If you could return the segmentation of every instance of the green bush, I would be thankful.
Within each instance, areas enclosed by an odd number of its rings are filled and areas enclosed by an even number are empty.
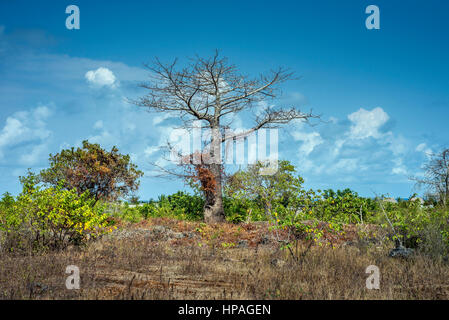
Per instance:
[[[380,212],[380,208],[375,200],[361,197],[355,192],[349,189],[335,191],[330,189],[322,191],[318,190],[315,197],[312,201],[312,211],[314,216],[318,219],[325,221],[337,221],[341,223],[361,223],[374,222],[376,218],[376,212]]]
[[[255,207],[251,201],[243,199],[236,199],[229,197],[224,197],[223,202],[224,200],[224,208],[226,220],[233,223],[239,223],[247,220],[248,215],[251,211],[251,208]]]
[[[86,192],[80,195],[74,190],[65,190],[60,187],[42,188],[36,184],[37,178],[31,173],[26,177],[20,179],[23,185],[23,191],[16,199],[6,192],[0,202],[0,229],[2,234],[1,245],[2,249],[9,251],[14,251],[52,249],[61,249],[70,244],[80,245],[91,239],[111,230],[107,215],[103,213],[103,206],[94,206],[95,200]]]
[[[183,220],[197,221],[203,219],[203,211],[204,201],[200,196],[187,194],[183,192],[179,192],[175,194],[167,196],[163,195],[158,198],[158,200],[150,200],[150,202],[134,206],[130,206],[128,203],[120,204],[111,203],[107,205],[109,214],[129,222],[134,223],[138,222],[144,219],[159,217],[168,217]]]
[[[430,208],[422,207],[418,201],[406,201],[401,204],[389,204],[384,208],[389,219],[397,233],[391,238],[401,240],[404,245],[408,247],[417,248],[421,251],[429,254],[433,256],[440,255],[447,255],[449,246],[449,211],[445,208]],[[389,228],[389,224],[385,217],[380,225]]]

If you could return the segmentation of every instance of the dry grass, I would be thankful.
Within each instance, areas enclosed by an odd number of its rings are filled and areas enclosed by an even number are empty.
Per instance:
[[[449,264],[418,255],[409,260],[392,259],[387,256],[388,248],[362,244],[346,246],[328,247],[313,246],[304,256],[300,263],[295,262],[286,251],[279,250],[275,242],[261,244],[261,239],[269,233],[266,225],[220,225],[210,226],[165,219],[159,219],[128,227],[121,233],[97,241],[82,249],[76,248],[30,256],[4,254],[0,255],[0,299],[7,299],[449,299]],[[69,290],[65,288],[65,268],[69,265],[79,266],[81,275],[81,290]],[[371,264],[378,266],[381,272],[380,290],[367,290],[365,286],[367,275],[364,270]],[[187,235],[182,239],[167,237],[151,232],[154,225],[164,225],[174,232],[183,232]],[[301,243],[298,247],[299,254],[305,252],[307,246]],[[237,246],[238,240],[247,240],[244,246]],[[234,243],[234,247],[228,247],[222,244]]]

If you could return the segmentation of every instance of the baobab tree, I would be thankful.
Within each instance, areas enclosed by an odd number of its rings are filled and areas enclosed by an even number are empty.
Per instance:
[[[201,182],[201,188],[205,197],[204,218],[207,223],[224,221],[223,198],[223,163],[221,159],[221,146],[228,138],[224,132],[231,127],[228,118],[241,112],[260,106],[263,101],[276,98],[279,94],[279,85],[293,78],[293,73],[283,68],[279,68],[253,78],[241,74],[234,65],[228,63],[228,59],[219,55],[218,51],[211,57],[207,58],[195,57],[186,67],[178,68],[176,58],[172,63],[164,64],[158,59],[151,65],[145,65],[150,71],[151,81],[141,84],[142,88],[147,89],[146,95],[132,102],[137,105],[146,108],[150,111],[168,113],[181,119],[183,128],[192,129],[193,122],[200,122],[202,127],[211,131],[209,140],[200,152],[190,155],[191,162],[194,166],[197,181]],[[316,116],[310,112],[306,113],[294,107],[287,108],[279,107],[267,107],[261,112],[257,112],[252,128],[239,133],[239,137],[245,137],[263,128],[275,128],[296,119],[306,121]]]

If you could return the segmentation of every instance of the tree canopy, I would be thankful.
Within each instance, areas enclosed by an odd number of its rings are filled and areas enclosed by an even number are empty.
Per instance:
[[[136,165],[131,163],[129,155],[120,154],[118,149],[114,146],[111,151],[107,151],[101,148],[99,144],[93,144],[86,141],[82,141],[82,148],[75,148],[65,149],[54,155],[50,154],[50,168],[41,171],[39,177],[42,182],[53,185],[60,185],[67,189],[76,189],[80,195],[87,191],[97,200],[114,200],[127,195],[131,192],[136,191],[139,185],[139,178],[143,175],[142,171],[138,170]]]

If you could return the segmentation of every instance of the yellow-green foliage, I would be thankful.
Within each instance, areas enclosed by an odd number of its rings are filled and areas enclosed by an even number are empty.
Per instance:
[[[89,239],[97,237],[102,234],[111,230],[106,214],[104,214],[102,206],[95,206],[95,201],[87,192],[80,195],[74,189],[66,190],[59,187],[43,188],[37,185],[34,176],[30,175],[22,179],[23,187],[22,193],[15,199],[6,193],[0,203],[0,229],[3,234],[1,241],[3,249],[11,251],[33,249],[55,249],[62,248],[70,244],[83,244]]]

